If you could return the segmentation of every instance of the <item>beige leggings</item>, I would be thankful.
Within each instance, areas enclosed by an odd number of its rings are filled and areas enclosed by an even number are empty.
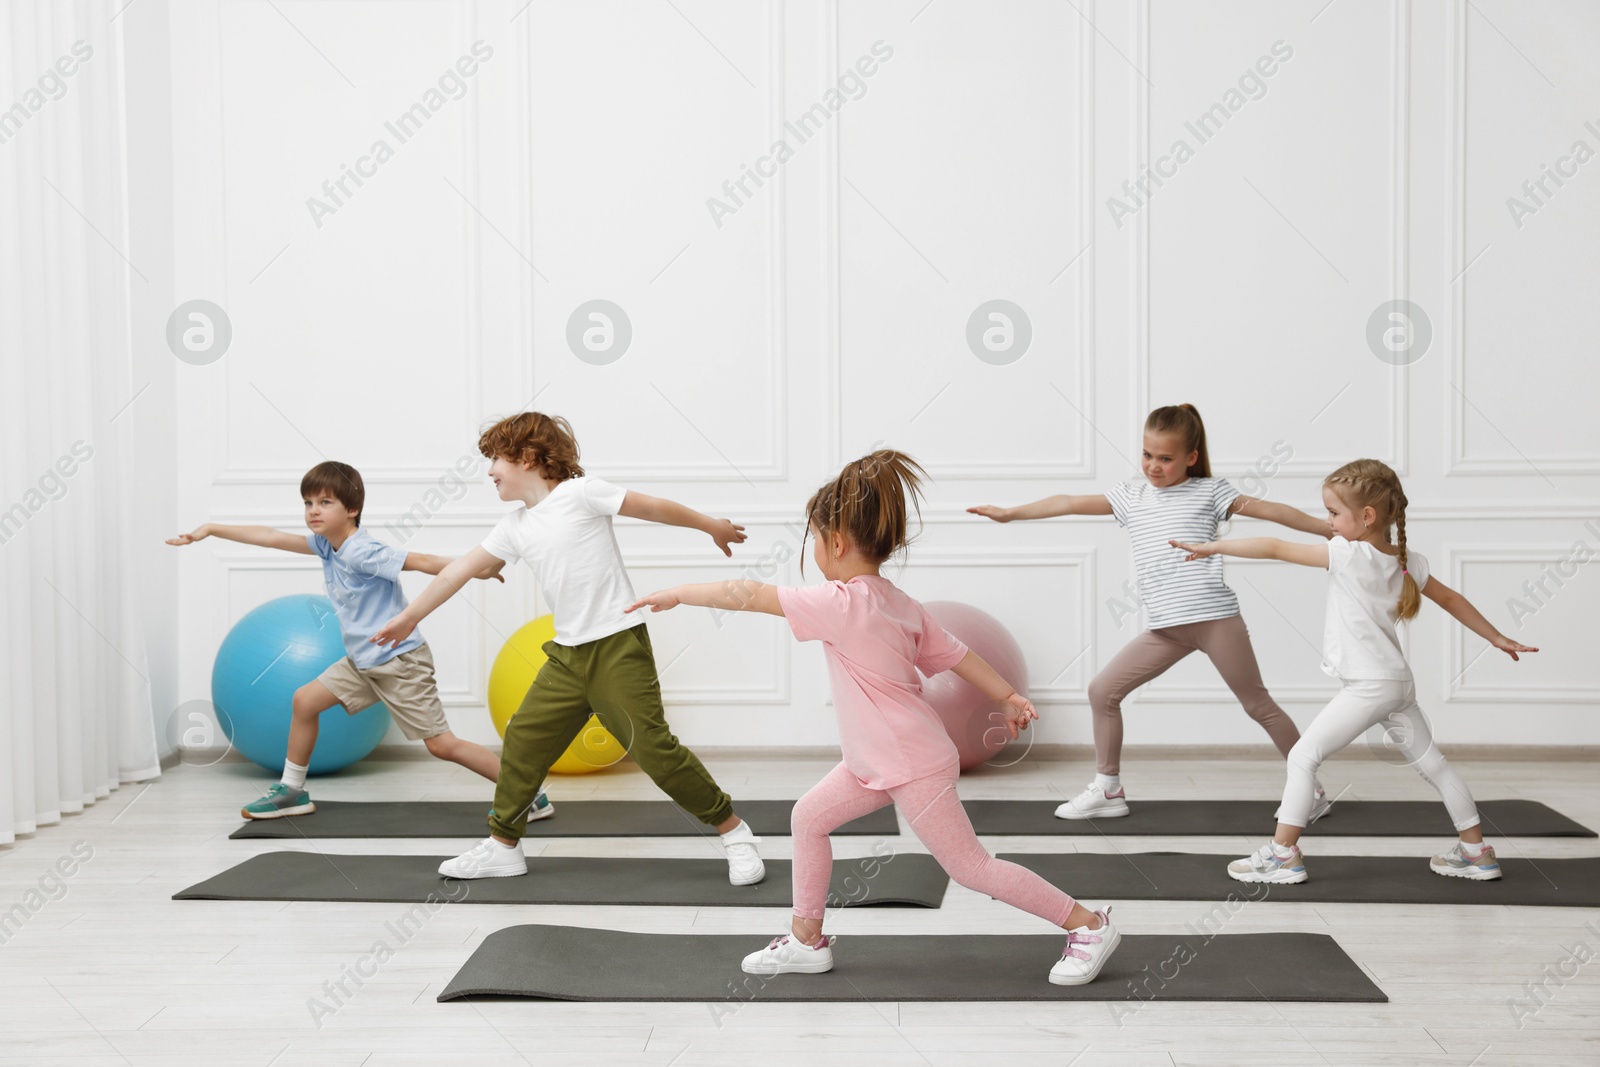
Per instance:
[[[1090,683],[1088,696],[1092,711],[1098,773],[1118,775],[1123,735],[1121,702],[1128,693],[1155,678],[1194,651],[1204,651],[1251,718],[1264,728],[1281,754],[1287,756],[1301,736],[1292,719],[1274,701],[1264,685],[1242,615],[1145,631],[1128,643]]]

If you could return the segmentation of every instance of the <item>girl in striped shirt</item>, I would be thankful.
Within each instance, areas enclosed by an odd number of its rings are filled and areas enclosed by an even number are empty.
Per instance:
[[[1067,515],[1111,515],[1129,531],[1147,629],[1127,644],[1091,682],[1087,693],[1092,710],[1097,774],[1080,795],[1060,805],[1054,814],[1067,820],[1126,816],[1129,810],[1119,774],[1122,737],[1121,703],[1126,696],[1196,650],[1206,653],[1246,711],[1266,732],[1285,758],[1301,736],[1292,720],[1271,697],[1264,685],[1235,594],[1224,582],[1220,558],[1213,557],[1200,566],[1184,566],[1184,553],[1172,548],[1170,541],[1212,541],[1219,524],[1238,514],[1274,521],[1302,532],[1330,536],[1330,525],[1293,507],[1240,494],[1226,479],[1212,477],[1203,422],[1192,404],[1155,408],[1145,422],[1141,466],[1144,477],[1118,484],[1104,495],[1054,496],[1017,507],[978,506],[967,510],[999,522]],[[1318,782],[1312,821],[1331,806]]]

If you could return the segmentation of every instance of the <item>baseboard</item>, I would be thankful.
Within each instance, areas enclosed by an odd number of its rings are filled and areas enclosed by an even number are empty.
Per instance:
[[[1514,745],[1457,744],[1439,746],[1447,759],[1459,762],[1575,762],[1600,760],[1600,746]],[[1124,745],[1124,761],[1182,760],[1217,760],[1282,762],[1277,750],[1269,745]],[[695,746],[694,751],[702,757],[716,759],[748,759],[839,760],[839,749],[829,746],[760,747],[744,746]],[[1055,762],[1094,761],[1093,747],[1081,744],[1041,744],[1028,749],[1027,760]],[[390,761],[427,760],[434,759],[422,745],[409,743],[380,745],[367,759]],[[1330,757],[1331,761],[1374,759],[1364,744],[1355,744]],[[230,752],[224,760],[243,760],[236,752]],[[499,745],[486,746],[498,753]]]
[[[1600,762],[1600,746],[1512,745],[1459,744],[1439,746],[1446,758],[1456,762]],[[1162,761],[1243,761],[1282,762],[1276,750],[1268,745],[1124,745],[1123,762]],[[695,746],[694,752],[704,758],[734,760],[839,760],[839,749],[827,746],[760,747],[742,746]],[[1026,760],[1045,762],[1094,762],[1093,746],[1077,744],[1041,744],[1027,750]],[[410,743],[381,745],[365,758],[369,761],[426,761],[434,759],[423,746]],[[1374,758],[1363,744],[1355,744],[1328,758],[1330,762],[1369,760]],[[232,749],[220,758],[197,761],[202,765],[212,763],[241,763],[249,761]],[[162,771],[170,770],[181,762],[181,753],[173,752],[161,758]],[[499,745],[485,746],[498,754]]]

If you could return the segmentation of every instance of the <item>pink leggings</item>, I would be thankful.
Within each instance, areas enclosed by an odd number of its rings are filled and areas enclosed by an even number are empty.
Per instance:
[[[840,825],[893,803],[932,855],[955,882],[1065,927],[1075,900],[1027,868],[992,857],[978,841],[956,791],[957,767],[882,791],[865,786],[841,763],[796,803],[792,814],[794,911],[799,918],[822,921],[831,877],[832,857],[829,833]]]

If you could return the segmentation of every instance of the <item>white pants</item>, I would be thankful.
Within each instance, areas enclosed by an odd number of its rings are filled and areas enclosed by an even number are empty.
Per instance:
[[[1314,777],[1322,761],[1350,744],[1373,726],[1383,724],[1391,742],[1395,743],[1409,764],[1438,791],[1458,832],[1479,824],[1479,816],[1467,786],[1436,748],[1427,720],[1416,702],[1414,682],[1410,680],[1342,680],[1341,690],[1317,716],[1288,754],[1288,772],[1278,821],[1303,828],[1307,825],[1314,800]]]

